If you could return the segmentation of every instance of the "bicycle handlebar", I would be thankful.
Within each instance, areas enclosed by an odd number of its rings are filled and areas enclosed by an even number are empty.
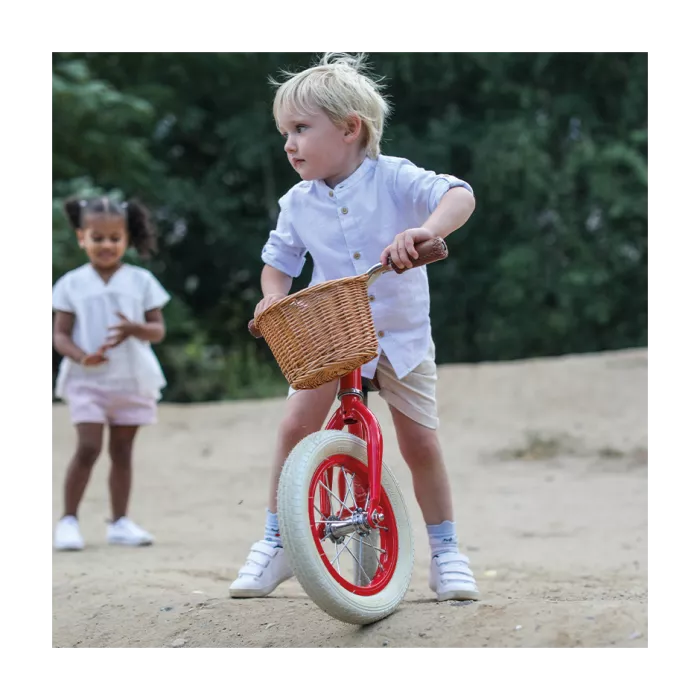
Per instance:
[[[444,259],[448,256],[448,251],[447,246],[443,238],[438,237],[424,241],[415,245],[416,251],[418,254],[418,258],[412,261],[412,268],[397,268],[389,256],[388,260],[391,267],[397,274],[401,274],[411,269]]]
[[[392,270],[398,274],[402,274],[408,270],[438,261],[448,257],[448,249],[444,239],[438,237],[416,244],[415,248],[418,254],[418,258],[412,261],[412,268],[397,268],[389,256],[388,260],[389,264],[385,266],[377,265],[370,269],[370,274],[375,273],[382,274]],[[259,339],[262,336],[255,324],[255,320],[253,319],[248,322],[248,329],[252,336]]]

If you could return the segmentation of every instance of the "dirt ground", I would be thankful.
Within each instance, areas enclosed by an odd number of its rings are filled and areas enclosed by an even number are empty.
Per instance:
[[[647,350],[639,350],[497,364],[443,365],[439,368],[440,433],[452,480],[459,537],[470,558],[483,596],[479,603],[435,602],[428,585],[429,546],[408,471],[399,456],[386,405],[372,394],[371,405],[385,428],[385,459],[398,476],[409,506],[416,536],[416,561],[409,593],[395,615],[365,628],[339,623],[314,606],[295,580],[287,581],[266,599],[232,600],[227,591],[252,542],[262,536],[269,464],[275,430],[285,399],[194,405],[161,405],[158,425],[143,430],[137,441],[132,517],[156,536],[155,546],[137,549],[111,547],[104,542],[108,512],[107,459],[103,455],[95,468],[80,515],[87,546],[81,553],[53,553],[53,646],[66,647],[647,647]],[[74,434],[64,405],[53,408],[53,521],[60,516],[62,481],[74,444]]]

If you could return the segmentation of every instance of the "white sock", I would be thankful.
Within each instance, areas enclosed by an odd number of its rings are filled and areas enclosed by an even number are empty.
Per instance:
[[[431,551],[431,558],[439,554],[446,552],[458,552],[458,541],[455,522],[446,520],[441,523],[436,525],[427,525],[429,540]]]
[[[264,539],[272,543],[278,547],[282,547],[282,542],[280,534],[278,517],[277,513],[273,513],[266,508],[266,513],[265,534]]]

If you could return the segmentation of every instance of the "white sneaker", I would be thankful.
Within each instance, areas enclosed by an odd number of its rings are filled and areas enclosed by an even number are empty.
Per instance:
[[[109,544],[114,544],[132,546],[144,546],[153,544],[153,536],[125,516],[114,522],[109,524],[107,530],[107,540]]]
[[[72,550],[77,551],[84,549],[84,541],[80,532],[76,516],[64,516],[57,524],[55,532],[54,545],[57,550]]]
[[[479,600],[480,596],[473,574],[469,566],[469,560],[467,556],[454,552],[445,552],[432,556],[429,583],[431,589],[436,592],[438,601],[453,600]]]
[[[244,565],[240,570],[237,577],[229,587],[229,597],[265,597],[283,582],[293,576],[293,571],[288,563],[283,549],[266,540],[262,540],[254,543]]]

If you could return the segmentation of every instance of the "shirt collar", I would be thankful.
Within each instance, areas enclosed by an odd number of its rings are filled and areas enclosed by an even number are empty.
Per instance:
[[[358,168],[348,177],[333,188],[333,190],[348,190],[362,180],[365,176],[376,168],[377,160],[367,156]],[[329,191],[331,190],[322,179],[314,182],[324,191]]]

